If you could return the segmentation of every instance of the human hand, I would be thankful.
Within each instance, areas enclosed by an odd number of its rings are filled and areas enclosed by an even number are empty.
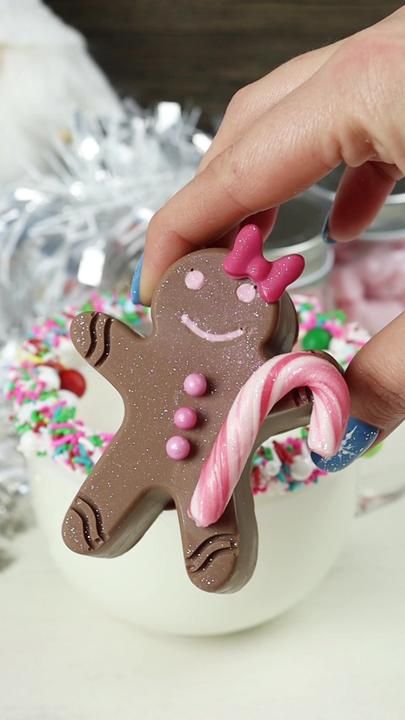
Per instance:
[[[213,243],[235,231],[247,217],[276,207],[319,180],[342,162],[347,165],[329,220],[328,235],[336,241],[347,241],[357,236],[369,225],[397,180],[405,174],[405,12],[402,8],[378,24],[347,39],[292,60],[258,81],[238,92],[230,103],[219,131],[194,180],[172,198],[153,218],[149,228],[141,277],[137,272],[138,298],[147,303],[160,276],[178,258],[196,248]],[[346,373],[353,400],[353,414],[367,424],[368,444],[375,440],[380,430],[387,435],[405,416],[405,370],[403,366],[401,348],[405,343],[405,317],[401,316],[364,347]],[[268,229],[275,218],[273,211],[261,216],[262,229]]]

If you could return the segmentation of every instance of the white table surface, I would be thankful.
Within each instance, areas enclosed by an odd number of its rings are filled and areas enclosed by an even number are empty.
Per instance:
[[[405,716],[405,505],[404,501],[355,522],[345,552],[322,586],[303,604],[275,622],[254,631],[223,638],[201,640],[153,636],[139,632],[92,609],[90,601],[81,598],[55,570],[38,529],[20,536],[14,547],[20,558],[0,575],[0,720],[172,720],[217,720],[221,718],[283,720],[403,720]]]

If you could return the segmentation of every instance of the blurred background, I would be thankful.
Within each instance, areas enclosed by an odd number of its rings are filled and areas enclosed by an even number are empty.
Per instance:
[[[150,332],[149,310],[131,303],[129,288],[152,214],[193,176],[234,92],[296,55],[333,42],[373,24],[402,5],[389,0],[0,0],[0,495],[0,617],[2,621],[0,715],[5,720],[54,720],[120,717],[181,718],[192,711],[194,720],[225,716],[271,718],[404,720],[405,704],[403,689],[405,566],[402,504],[357,523],[346,552],[338,558],[353,522],[359,488],[369,490],[356,507],[360,515],[403,496],[403,427],[345,471],[344,482],[323,478],[313,464],[307,446],[307,427],[259,447],[252,463],[252,488],[260,522],[260,571],[242,593],[229,596],[199,594],[186,578],[178,542],[176,513],[163,513],[136,549],[115,561],[88,560],[66,550],[59,532],[67,506],[119,427],[122,408],[110,386],[99,387],[94,374],[73,350],[69,335],[70,318],[81,308],[114,314],[139,332]],[[344,369],[369,338],[405,308],[405,182],[401,180],[364,236],[341,248],[323,242],[322,228],[344,168],[340,168],[280,208],[277,225],[263,247],[268,259],[299,251],[307,260],[304,274],[291,288],[299,322],[298,349],[330,351]],[[263,623],[298,604],[336,565],[336,570],[295,614],[246,634],[222,635]],[[221,637],[183,640],[167,633]]]
[[[89,50],[120,96],[134,98],[143,106],[150,107],[163,100],[177,101],[184,108],[199,108],[199,127],[210,133],[215,131],[229,100],[238,89],[264,75],[278,65],[299,54],[341,39],[376,22],[401,5],[393,0],[362,0],[358,2],[259,0],[241,2],[237,0],[184,0],[178,1],[118,0],[112,4],[107,0],[52,0],[49,4],[63,19],[81,31],[87,39]],[[335,304],[346,311],[350,319],[358,320],[374,333],[400,312],[405,305],[405,294],[397,270],[405,261],[405,185],[402,181],[361,244],[352,244],[350,248],[337,248],[334,258],[334,294],[322,298],[327,305]],[[308,194],[283,208],[268,250],[270,258],[281,247],[293,246],[306,256],[308,276],[327,280],[332,264],[331,254],[313,240],[320,230],[342,173],[340,168]],[[380,280],[374,271],[387,256],[386,274]],[[306,251],[302,243],[311,242]]]
[[[327,0],[198,0],[96,0],[50,0],[49,5],[69,23],[78,28],[87,38],[91,52],[120,94],[134,96],[144,105],[168,98],[201,106],[207,122],[221,115],[232,95],[237,89],[267,73],[273,68],[298,54],[333,42],[376,22],[399,7],[401,3],[394,0],[359,0],[355,2]]]

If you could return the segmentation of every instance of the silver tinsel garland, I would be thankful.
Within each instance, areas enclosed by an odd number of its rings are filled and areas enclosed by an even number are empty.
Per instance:
[[[177,103],[160,102],[153,112],[145,112],[132,101],[126,101],[121,119],[87,117],[77,114],[52,142],[52,149],[46,159],[49,172],[40,175],[34,168],[27,169],[27,178],[17,186],[6,189],[0,198],[0,388],[4,390],[8,359],[13,349],[29,331],[36,319],[50,315],[63,305],[81,303],[92,289],[128,289],[136,260],[143,248],[147,226],[152,215],[163,203],[192,177],[203,154],[210,144],[210,138],[197,129],[199,111],[183,112]],[[8,410],[3,399],[0,412],[0,535],[9,536],[25,523],[24,499],[30,490],[23,462],[15,449],[15,440],[7,418]]]

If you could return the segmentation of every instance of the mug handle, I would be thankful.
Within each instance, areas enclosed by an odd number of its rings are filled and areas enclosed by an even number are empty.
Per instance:
[[[405,484],[395,489],[384,493],[379,493],[367,492],[359,494],[357,504],[356,517],[361,517],[369,514],[386,506],[396,502],[405,496]]]

